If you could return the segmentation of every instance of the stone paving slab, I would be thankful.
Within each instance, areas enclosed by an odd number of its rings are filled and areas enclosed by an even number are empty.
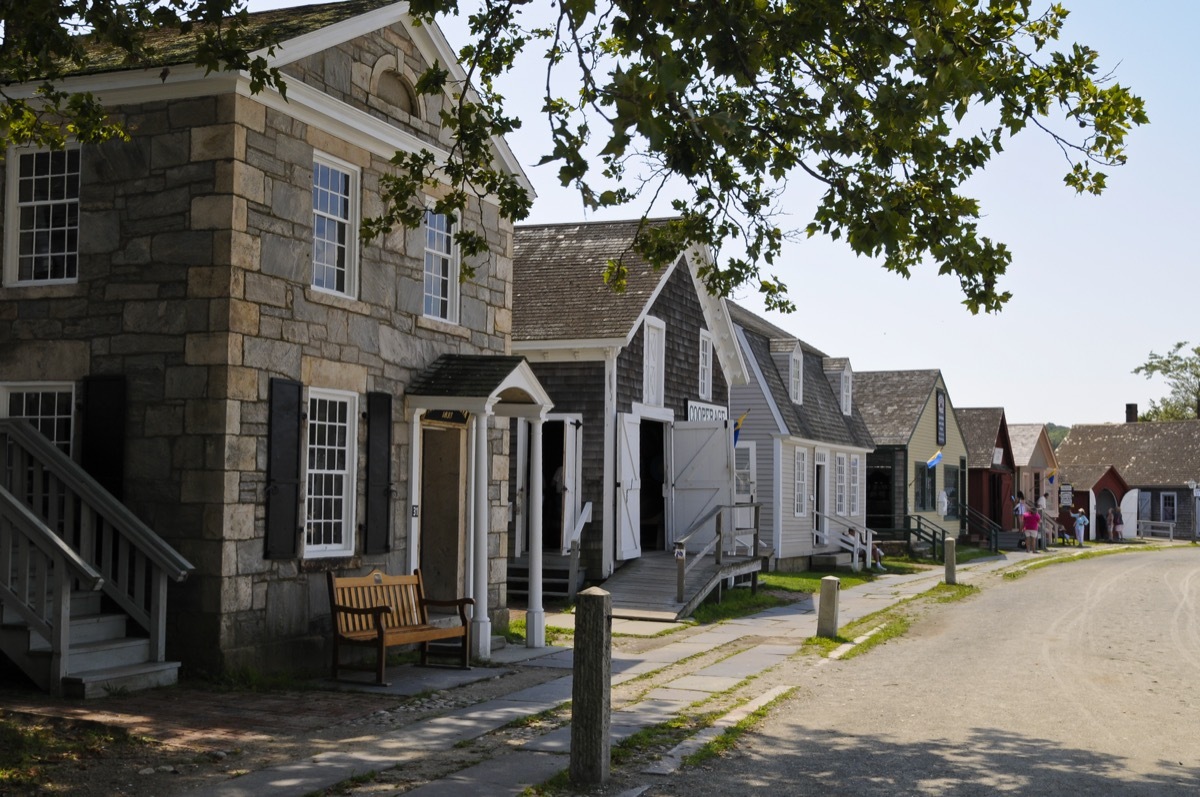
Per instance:
[[[405,793],[413,797],[511,797],[522,793],[526,788],[542,783],[569,766],[569,761],[565,756],[539,752],[517,751],[486,761]]]
[[[709,651],[715,646],[707,644],[699,644],[691,642],[681,642],[646,652],[640,656],[643,661],[673,663],[694,655]]]
[[[770,652],[761,650],[761,647],[754,647],[721,661],[697,671],[692,675],[708,677],[712,676],[741,678],[764,671],[781,663],[790,656],[794,649],[789,652]]]
[[[712,693],[725,691],[737,685],[744,677],[730,677],[686,675],[669,683],[670,688],[700,691]]]
[[[408,696],[434,691],[450,689],[508,674],[511,670],[492,667],[475,667],[468,669],[437,667],[425,667],[409,664],[386,668],[385,675],[389,682],[387,686],[375,685],[370,674],[362,673],[362,683],[355,681],[357,673],[344,680],[328,679],[318,682],[319,688],[341,691]]]

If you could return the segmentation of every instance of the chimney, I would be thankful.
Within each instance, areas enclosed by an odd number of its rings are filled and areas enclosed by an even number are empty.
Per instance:
[[[1138,419],[1138,411],[1136,403],[1126,403],[1126,423],[1136,423]]]

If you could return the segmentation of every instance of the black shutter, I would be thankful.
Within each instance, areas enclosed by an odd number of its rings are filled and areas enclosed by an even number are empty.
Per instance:
[[[118,500],[123,499],[126,410],[126,384],[124,375],[94,375],[83,378],[83,398],[80,466]]]
[[[270,380],[268,434],[268,463],[266,497],[266,529],[265,558],[292,558],[296,557],[300,518],[300,485],[302,397],[302,385],[295,381],[274,378]]]
[[[363,528],[363,554],[385,553],[391,549],[391,508],[393,491],[391,454],[393,438],[392,409],[392,396],[387,393],[367,393],[366,507]]]

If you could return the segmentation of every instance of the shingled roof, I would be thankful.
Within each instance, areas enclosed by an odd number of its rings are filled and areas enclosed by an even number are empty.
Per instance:
[[[513,304],[513,341],[592,340],[626,340],[636,329],[637,323],[665,281],[670,269],[654,269],[630,249],[641,221],[629,221],[517,226],[514,233]],[[628,269],[626,290],[618,293],[603,282],[603,273],[609,260],[623,257]]]
[[[1039,440],[1045,428],[1045,424],[1013,424],[1008,424],[1009,438],[1013,453],[1015,464],[1019,467],[1027,467],[1031,462]]]
[[[1074,425],[1055,453],[1062,469],[1071,469],[1083,465],[1099,463],[1113,464],[1130,487],[1178,487],[1193,479],[1200,480],[1200,420],[1144,422],[1117,424]]]
[[[941,374],[938,369],[924,370],[856,372],[854,389],[856,401],[872,437],[877,445],[907,445]]]
[[[994,454],[1004,418],[1004,409],[999,407],[989,408],[955,408],[955,415],[961,432],[965,440],[970,468],[992,468]]]
[[[304,35],[383,7],[396,4],[394,0],[343,0],[345,1],[267,10],[251,13],[243,34],[247,42],[253,42],[264,36],[267,41],[282,42]],[[122,51],[104,44],[88,46],[88,66],[84,69],[71,71],[71,74],[89,74],[194,63],[202,27],[198,25],[194,33],[183,35],[176,29],[163,29],[147,32],[145,42],[156,54],[146,63],[128,64]]]
[[[727,303],[733,323],[742,328],[749,352],[758,364],[765,383],[763,387],[783,418],[788,433],[805,439],[871,449],[875,446],[866,424],[857,408],[857,402],[852,402],[852,412],[849,416],[842,414],[839,394],[834,389],[825,368],[826,356],[816,349],[732,302]],[[772,342],[791,341],[793,347],[798,344],[802,348],[804,372],[803,402],[798,406],[791,400],[787,378],[779,372],[772,354],[772,349],[791,350],[791,347],[773,347]],[[839,362],[848,364],[848,359]]]

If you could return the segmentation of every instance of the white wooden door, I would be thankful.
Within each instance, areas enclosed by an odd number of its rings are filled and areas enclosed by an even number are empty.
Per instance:
[[[570,541],[572,533],[579,520],[581,509],[581,491],[580,487],[582,424],[575,420],[565,421],[563,460],[564,465],[563,484],[563,528],[561,554],[566,555],[570,553]]]
[[[673,423],[671,435],[671,516],[668,544],[685,535],[694,523],[715,507],[732,503],[734,484],[732,433],[725,421],[695,421]],[[688,545],[689,550],[699,549],[714,538],[716,523],[715,517],[692,537]]]
[[[618,413],[616,457],[617,461],[616,514],[616,556],[619,561],[641,557],[640,532],[640,497],[641,485],[640,462],[640,419],[627,413]]]

